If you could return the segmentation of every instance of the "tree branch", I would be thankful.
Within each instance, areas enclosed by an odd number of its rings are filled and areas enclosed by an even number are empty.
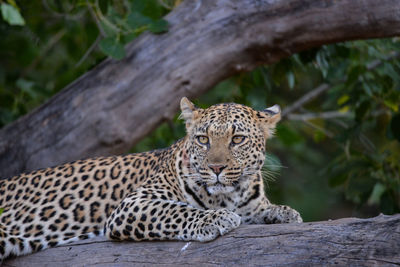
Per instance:
[[[3,267],[16,266],[103,266],[130,266],[134,265],[149,266],[178,266],[182,265],[189,266],[197,265],[218,266],[330,266],[391,266],[400,265],[400,214],[392,216],[381,215],[370,219],[362,219],[348,218],[331,221],[296,224],[254,225],[244,225],[226,235],[208,243],[189,242],[112,242],[102,238],[90,239],[73,244],[61,246],[26,256],[8,260],[3,263]]]
[[[294,111],[298,110],[300,108],[305,104],[309,102],[319,95],[328,90],[331,88],[331,85],[327,84],[324,83],[304,95],[299,99],[294,102],[293,104],[282,110],[282,117],[286,117],[287,116]]]
[[[92,44],[87,50],[81,58],[75,65],[75,67],[79,67],[86,59],[90,54],[97,46],[101,40],[102,39],[101,36],[103,35],[99,34],[96,38],[95,40]]]
[[[318,96],[332,88],[332,85],[327,84],[323,83],[318,86],[314,89],[307,93],[299,99],[294,102],[294,103],[287,107],[282,110],[282,117],[290,117],[290,115],[289,114],[297,110],[303,106],[305,104],[311,101]],[[400,52],[392,52],[391,54],[387,56],[384,60],[375,60],[368,64],[367,66],[367,70],[372,70],[380,66],[385,61],[391,60],[395,59],[400,58]],[[343,79],[340,83],[344,83],[347,79]]]
[[[343,117],[350,117],[353,115],[352,114],[348,112],[332,111],[328,111],[326,112],[314,113],[294,114],[289,114],[288,117],[289,120],[301,120],[303,121],[315,119],[329,119]]]
[[[183,95],[193,98],[204,93],[220,81],[240,71],[249,71],[261,64],[270,64],[299,51],[330,43],[348,40],[389,37],[400,35],[400,0],[343,0],[339,1],[323,0],[263,0],[259,1],[229,0],[203,0],[199,1],[184,1],[166,17],[170,24],[169,32],[162,35],[144,34],[126,47],[127,57],[120,61],[108,59],[78,79],[39,108],[0,130],[0,177],[6,178],[21,172],[54,165],[80,158],[123,153],[160,124],[166,118],[171,118],[177,110],[179,100]]]

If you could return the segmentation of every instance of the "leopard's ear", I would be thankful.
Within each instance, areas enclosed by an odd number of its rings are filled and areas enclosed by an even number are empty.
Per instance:
[[[198,114],[198,110],[195,106],[188,98],[184,97],[183,96],[180,102],[181,113],[180,118],[184,119],[186,124],[186,128],[188,132],[191,128],[193,124],[193,122],[196,118]]]
[[[264,131],[266,138],[271,137],[274,133],[275,128],[277,123],[280,121],[281,117],[281,110],[279,105],[275,105],[258,112],[257,111],[257,116],[261,122],[261,126]]]

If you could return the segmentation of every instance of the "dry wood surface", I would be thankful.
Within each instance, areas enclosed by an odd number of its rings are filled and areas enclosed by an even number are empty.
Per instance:
[[[400,266],[400,214],[390,216],[381,215],[377,217],[368,219],[345,218],[338,220],[297,224],[255,225],[243,225],[234,231],[211,242],[206,243],[192,242],[112,242],[102,238],[93,239],[49,249],[38,253],[7,260],[3,263],[3,267],[48,266],[202,266]]]

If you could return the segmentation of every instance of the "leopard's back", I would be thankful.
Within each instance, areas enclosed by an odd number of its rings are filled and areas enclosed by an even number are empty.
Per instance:
[[[103,157],[77,161],[20,175],[4,180],[0,180],[0,207],[4,210],[0,216],[0,259],[12,255],[21,255],[80,239],[84,239],[103,234],[104,224],[107,218],[118,205],[122,199],[145,183],[161,169],[165,159],[169,153],[168,149],[144,153],[121,156]]]

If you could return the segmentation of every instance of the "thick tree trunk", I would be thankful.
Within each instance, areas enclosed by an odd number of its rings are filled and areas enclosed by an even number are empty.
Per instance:
[[[232,232],[209,243],[189,242],[131,242],[115,243],[102,238],[94,239],[54,248],[30,255],[5,261],[3,266],[93,266],[188,266],[294,266],[391,266],[400,265],[400,214],[392,216],[386,216],[382,215],[371,219],[361,219],[349,218],[332,221],[284,225],[258,225],[242,226]]]
[[[166,17],[171,26],[167,34],[159,35],[145,34],[127,46],[127,57],[120,61],[108,59],[70,85],[43,105],[26,116],[0,130],[0,177],[5,178],[26,171],[58,164],[66,161],[93,156],[123,153],[163,121],[172,117],[177,110],[178,101],[183,95],[192,98],[200,95],[224,78],[241,71],[249,71],[258,65],[272,63],[299,51],[324,44],[348,40],[396,36],[400,34],[400,1],[395,0],[239,0],[187,0]]]

